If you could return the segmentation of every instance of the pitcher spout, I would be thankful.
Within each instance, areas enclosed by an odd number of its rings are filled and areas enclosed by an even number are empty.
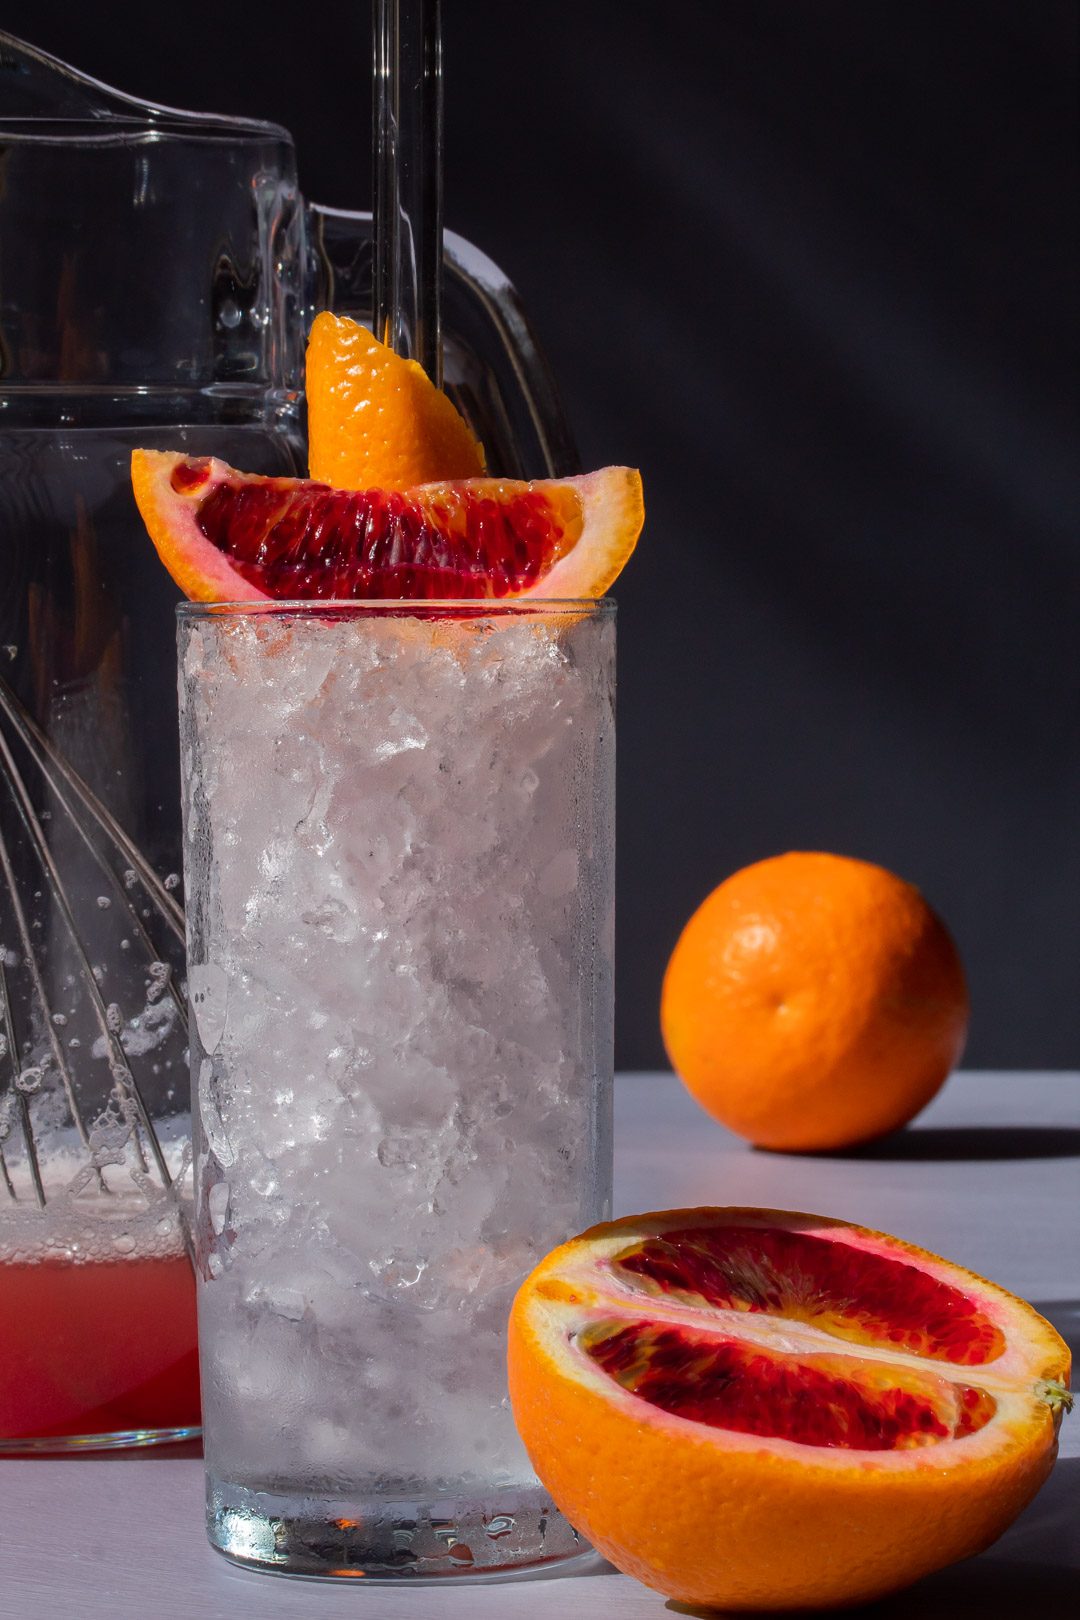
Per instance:
[[[178,109],[151,102],[112,88],[7,31],[0,29],[0,129],[6,135],[28,135],[24,121],[70,123],[120,121],[156,128],[164,124],[177,123],[188,126],[263,133],[271,138],[289,140],[288,131],[270,122]]]

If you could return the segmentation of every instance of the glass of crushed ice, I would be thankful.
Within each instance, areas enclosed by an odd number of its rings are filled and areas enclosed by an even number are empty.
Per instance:
[[[289,1573],[386,1579],[515,1574],[588,1553],[536,1480],[514,1428],[505,1383],[505,1326],[516,1286],[550,1247],[610,1212],[611,1138],[614,724],[614,605],[609,601],[182,604],[178,611],[196,1193],[196,1237],[209,1534],[215,1547],[244,1566]]]

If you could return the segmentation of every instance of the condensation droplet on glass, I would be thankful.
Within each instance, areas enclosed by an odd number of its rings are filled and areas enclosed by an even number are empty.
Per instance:
[[[64,1027],[67,1023],[67,1016],[61,1012],[57,1012],[52,1015],[52,1023],[58,1027]]]
[[[154,961],[149,964],[149,977],[147,985],[147,997],[148,1003],[153,1004],[159,1000],[167,988],[170,972],[168,964],[160,961]]]
[[[117,1003],[110,1003],[106,1010],[106,1024],[109,1031],[115,1035],[120,1033],[123,1027],[123,1016]]]
[[[10,660],[14,660],[18,652],[18,647],[14,644],[5,644],[4,651],[9,659]]]
[[[130,940],[125,937],[120,942],[120,949],[126,951],[130,949]]]
[[[123,873],[123,881],[126,888],[131,889],[138,881],[138,873],[132,868],[127,868]]]
[[[96,903],[99,909],[105,910],[110,908],[111,904],[111,900],[108,896],[100,895],[96,899]]]
[[[180,878],[178,874],[174,872],[167,875],[164,880],[164,886],[166,890],[174,890],[180,885]]]

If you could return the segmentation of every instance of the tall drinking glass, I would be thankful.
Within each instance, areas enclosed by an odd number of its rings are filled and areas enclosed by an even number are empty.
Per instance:
[[[180,699],[197,1196],[196,1239],[210,1541],[243,1564],[295,1573],[386,1577],[515,1572],[585,1551],[535,1478],[514,1429],[505,1385],[505,1324],[516,1285],[549,1247],[609,1212],[611,1171],[614,606],[608,602],[187,604],[179,609]]]

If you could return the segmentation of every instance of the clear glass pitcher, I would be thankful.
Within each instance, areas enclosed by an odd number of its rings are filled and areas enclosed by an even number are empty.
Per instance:
[[[0,1330],[0,1450],[174,1438],[197,1424],[193,1313],[183,1211],[188,1110],[173,613],[177,594],[144,535],[129,488],[130,451],[138,445],[215,455],[249,472],[304,474],[303,348],[309,320],[323,307],[371,319],[372,219],[303,202],[290,134],[273,124],[169,110],[137,102],[0,32],[0,1279],[6,1298]],[[487,448],[491,471],[531,477],[576,471],[576,458],[548,372],[511,286],[483,254],[448,234],[443,298],[445,384]]]

